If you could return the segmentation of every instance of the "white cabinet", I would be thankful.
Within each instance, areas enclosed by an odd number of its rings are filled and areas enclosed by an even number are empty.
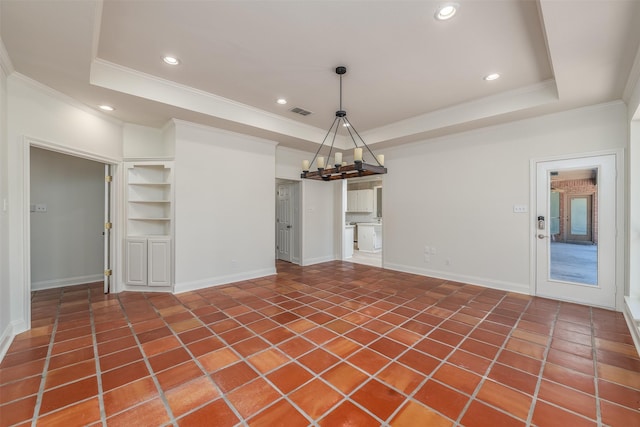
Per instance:
[[[347,212],[374,212],[374,205],[373,201],[374,197],[374,193],[372,189],[365,189],[363,190],[353,190],[347,191]]]
[[[153,286],[171,286],[171,239],[168,237],[132,237],[126,239],[126,267],[125,265],[126,276],[125,280],[128,285]]]
[[[171,241],[173,225],[173,181],[172,176],[173,162],[166,161],[125,162],[126,184],[126,225],[125,258],[125,281],[127,285],[150,286],[172,286],[172,266],[173,262]]]
[[[363,252],[377,252],[381,250],[382,246],[382,228],[381,224],[369,223],[360,223],[357,225],[358,229],[358,249]]]
[[[344,239],[344,256],[343,254],[344,259],[352,258],[354,251],[354,236],[355,226],[351,225],[345,226]]]

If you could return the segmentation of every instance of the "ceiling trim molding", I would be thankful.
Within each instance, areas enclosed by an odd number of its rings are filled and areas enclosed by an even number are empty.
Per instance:
[[[82,111],[114,124],[121,126],[125,123],[123,121],[101,112],[82,103],[71,97],[56,90],[18,72],[15,72],[8,77],[8,80],[15,80],[42,92],[51,97],[69,105]]]
[[[277,141],[271,140],[253,136],[242,133],[232,131],[206,125],[173,118],[168,122],[173,124],[177,133],[181,127],[188,128],[226,135],[237,137],[241,137],[246,140],[271,146],[276,146],[280,143]]]
[[[0,38],[0,67],[7,76],[11,74],[15,71],[11,60],[3,42]]]
[[[623,92],[622,99],[626,102],[629,109],[628,114],[630,120],[636,120],[640,119],[640,46],[639,46]]]
[[[324,130],[261,110],[220,96],[144,73],[100,59],[96,59],[91,63],[90,83],[94,85],[166,104],[230,121],[312,142],[319,144],[324,136]]]
[[[497,116],[559,101],[558,92],[555,80],[551,79],[530,86],[509,91],[421,115],[368,131],[363,133],[363,137],[369,145],[401,137],[406,137],[442,128]]]

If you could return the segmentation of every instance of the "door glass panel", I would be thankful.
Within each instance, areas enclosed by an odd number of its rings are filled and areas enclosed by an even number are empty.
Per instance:
[[[547,243],[549,251],[549,279],[555,281],[591,285],[598,285],[598,251],[596,226],[591,219],[599,217],[595,211],[598,204],[590,202],[597,194],[597,169],[584,169],[580,170],[563,170],[551,172],[549,179],[549,226]]]
[[[587,198],[572,198],[570,210],[571,214],[571,234],[576,235],[587,235]]]

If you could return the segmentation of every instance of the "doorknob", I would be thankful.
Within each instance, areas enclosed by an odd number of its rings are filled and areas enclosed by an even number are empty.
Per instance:
[[[542,234],[538,234],[538,236],[536,236],[540,239],[543,239],[549,237],[547,236]]]
[[[293,227],[291,225],[286,225],[288,226],[285,228],[290,229]]]

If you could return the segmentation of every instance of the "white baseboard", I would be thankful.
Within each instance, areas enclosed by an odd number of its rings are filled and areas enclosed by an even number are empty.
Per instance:
[[[91,275],[74,277],[61,279],[57,279],[38,282],[32,282],[31,286],[31,290],[33,291],[57,288],[76,285],[96,282],[104,280],[104,276],[101,273],[96,275]]]
[[[2,361],[8,350],[15,336],[15,332],[14,325],[10,322],[0,336],[0,362]]]
[[[268,276],[275,275],[276,271],[275,267],[270,267],[272,268],[260,269],[236,274],[214,277],[196,281],[180,283],[176,283],[174,287],[174,293],[176,294],[210,287],[223,285]]]
[[[323,256],[325,257],[308,258],[303,260],[303,266],[307,266],[321,263],[333,261],[337,259],[335,256]]]
[[[455,274],[448,272],[418,268],[413,266],[404,265],[385,262],[382,268],[403,272],[415,274],[423,276],[431,277],[473,285],[510,292],[525,294],[529,295],[530,291],[529,284],[521,284],[494,280],[473,276]]]

